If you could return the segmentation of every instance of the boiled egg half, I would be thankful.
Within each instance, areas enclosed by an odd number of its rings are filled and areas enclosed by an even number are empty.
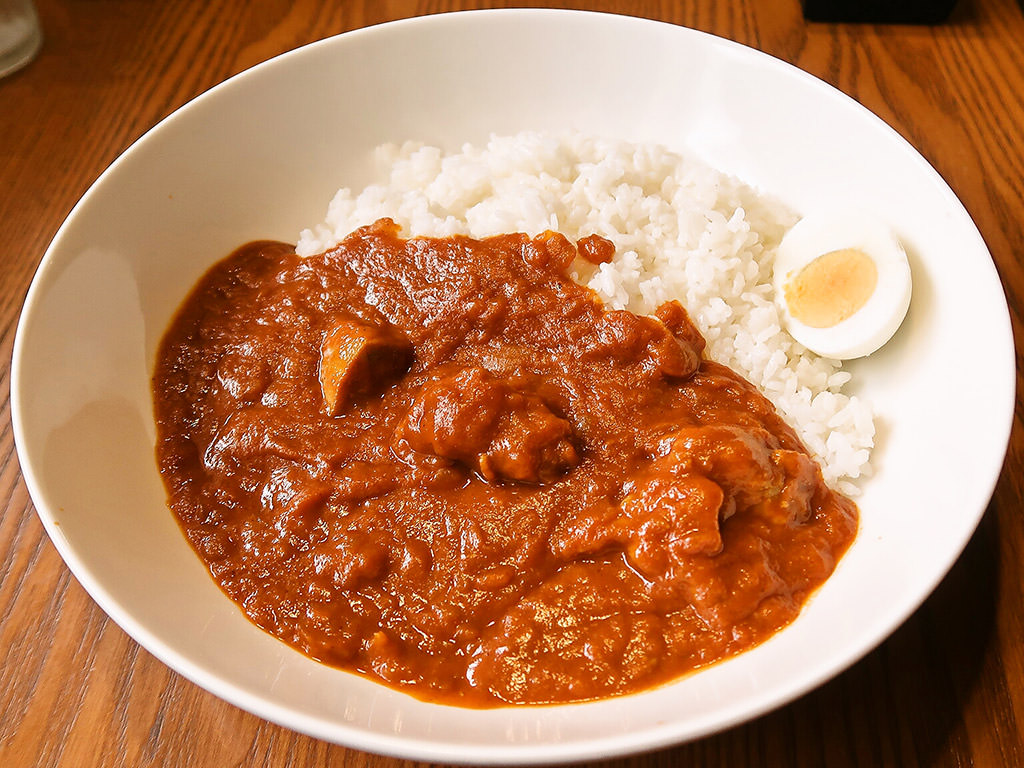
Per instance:
[[[781,309],[788,331],[803,346],[824,357],[843,360],[861,357],[876,351],[892,337],[906,316],[911,296],[911,273],[904,248],[885,224],[870,214],[844,210],[809,214],[788,231],[778,248],[773,275],[776,302]]]

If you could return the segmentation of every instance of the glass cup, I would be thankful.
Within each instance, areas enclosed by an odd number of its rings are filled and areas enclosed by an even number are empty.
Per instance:
[[[0,78],[22,67],[32,60],[40,48],[42,37],[39,21],[32,0],[0,0]]]

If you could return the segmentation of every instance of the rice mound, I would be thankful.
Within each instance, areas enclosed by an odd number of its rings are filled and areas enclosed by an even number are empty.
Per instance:
[[[733,368],[761,389],[821,463],[825,480],[835,489],[853,496],[860,492],[855,481],[870,474],[869,460],[875,432],[872,411],[864,401],[841,392],[851,378],[838,361],[822,358],[805,349],[784,330],[780,312],[774,303],[771,275],[775,251],[783,234],[797,219],[793,212],[749,186],[698,161],[653,144],[634,144],[575,133],[557,134],[527,132],[512,136],[492,137],[485,147],[465,146],[460,153],[445,155],[440,148],[414,143],[379,146],[376,157],[387,173],[387,183],[368,186],[357,194],[341,188],[330,203],[325,222],[301,233],[297,248],[299,255],[312,255],[332,247],[357,228],[385,216],[394,219],[408,236],[490,235],[520,231],[535,235],[550,229],[575,240],[595,233],[610,239],[617,249],[613,262],[595,267],[577,259],[572,276],[594,290],[608,306],[648,314],[667,299],[679,299],[707,340],[707,356]]]

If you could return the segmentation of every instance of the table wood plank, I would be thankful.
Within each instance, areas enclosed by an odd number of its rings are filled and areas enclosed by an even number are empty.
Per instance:
[[[348,30],[420,14],[537,3],[408,0],[217,2],[194,0],[38,0],[46,40],[41,54],[28,68],[0,81],[0,575],[0,766],[330,766],[392,768],[414,764],[349,750],[288,731],[230,706],[167,669],[108,619],[70,575],[37,520],[16,460],[9,416],[10,362],[18,313],[40,256],[69,211],[103,169],[144,132],[183,103],[234,74],[299,45]],[[752,722],[677,748],[596,765],[643,768],[678,766],[1024,766],[1024,559],[1022,385],[1018,345],[1018,400],[1008,459],[986,516],[958,563],[925,604],[879,648],[837,678],[793,703]],[[1016,338],[1021,338],[1024,288],[1024,15],[1018,0],[961,0],[949,22],[933,27],[804,23],[798,0],[607,1],[562,3],[564,7],[631,14],[686,25],[748,44],[804,68],[868,106],[913,143],[947,180],[979,225],[1005,284]],[[951,350],[951,364],[971,365],[970,350]]]

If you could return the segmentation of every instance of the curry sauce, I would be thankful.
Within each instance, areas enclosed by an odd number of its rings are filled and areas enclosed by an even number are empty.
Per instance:
[[[608,260],[610,244],[594,238],[575,246],[559,234],[402,239],[392,221],[381,219],[320,256],[298,257],[290,244],[248,243],[207,273],[184,304],[162,342],[153,381],[160,469],[181,527],[214,578],[254,623],[315,659],[367,675],[422,698],[467,706],[563,702],[607,697],[654,686],[753,646],[794,620],[807,596],[827,578],[857,532],[857,507],[830,489],[794,433],[749,382],[703,356],[704,341],[681,305],[671,301],[650,317],[605,308],[594,293],[566,276],[572,259]]]

